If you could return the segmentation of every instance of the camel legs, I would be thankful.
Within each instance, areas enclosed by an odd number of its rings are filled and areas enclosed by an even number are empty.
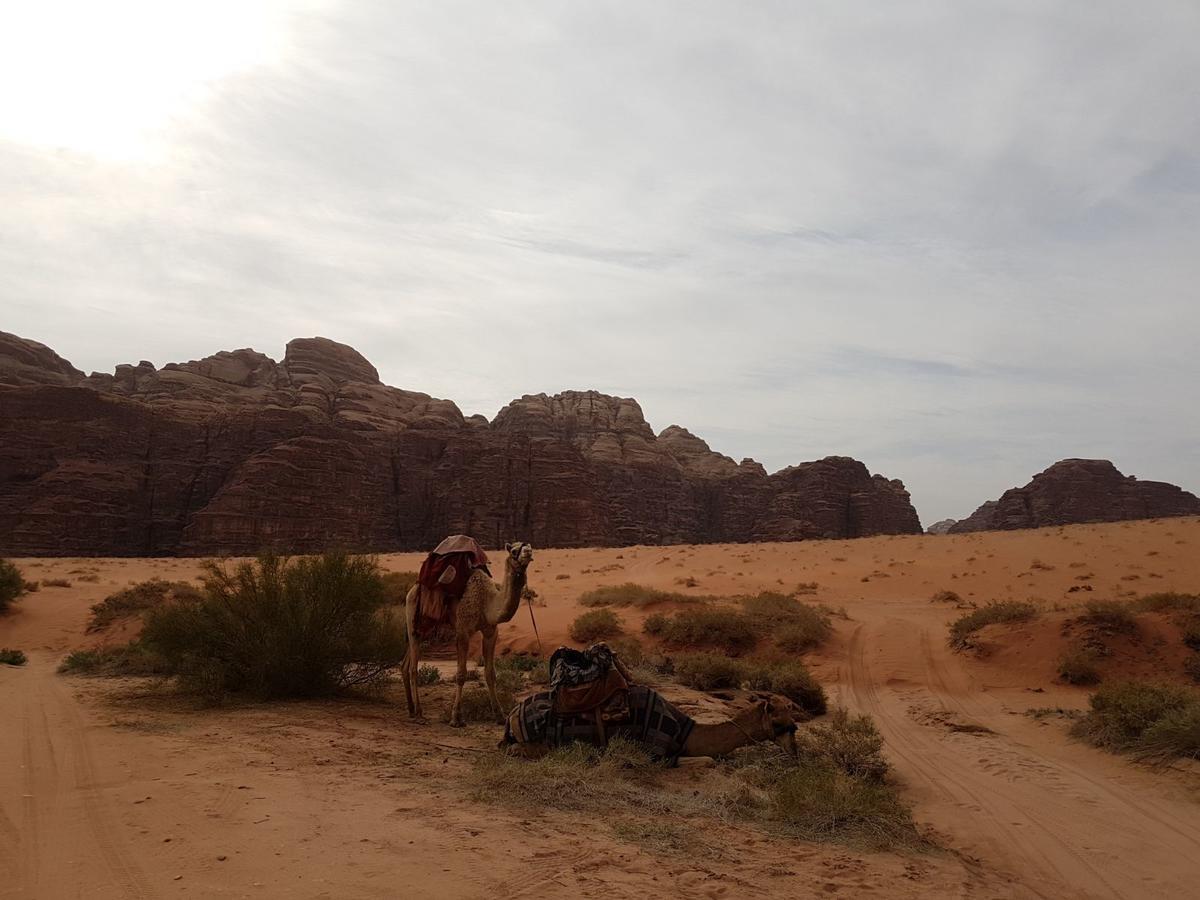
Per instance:
[[[505,711],[501,707],[497,694],[495,684],[495,653],[497,634],[497,628],[493,626],[482,630],[482,646],[485,672],[484,673],[485,681],[492,707],[498,724],[504,724],[505,718]]]
[[[455,679],[455,693],[451,711],[449,724],[454,727],[463,727],[464,723],[461,712],[461,702],[466,676],[466,670],[468,650],[470,635],[459,632],[456,636],[456,646],[457,668]]]
[[[418,689],[417,674],[419,665],[420,649],[414,626],[418,589],[415,585],[409,592],[406,598],[406,625],[408,641],[408,648],[401,670],[405,689],[407,705],[410,718],[423,718]]]

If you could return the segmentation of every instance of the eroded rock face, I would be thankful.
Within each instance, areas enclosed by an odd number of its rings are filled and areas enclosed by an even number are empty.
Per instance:
[[[969,517],[956,523],[949,529],[950,533],[1033,528],[1056,525],[1143,519],[1200,514],[1200,498],[1176,486],[1164,482],[1141,481],[1132,476],[1125,476],[1108,460],[1066,459],[1037,474],[1026,486],[1007,490],[999,500],[985,502]]]
[[[958,520],[952,519],[942,519],[926,528],[926,533],[929,534],[939,535],[949,533],[952,527],[956,524]]]
[[[201,360],[154,367],[149,361],[86,377],[43,345],[0,333],[0,552],[12,554],[194,555],[316,551],[332,546],[358,550],[428,549],[448,533],[467,532],[492,545],[519,538],[541,546],[776,540],[920,532],[920,524],[902,484],[870,473],[856,460],[834,456],[769,475],[753,459],[735,463],[680,427],[654,435],[636,401],[587,392],[524,396],[489,421],[480,416],[464,417],[454,403],[382,385],[374,367],[352,348],[319,337],[291,341],[281,363],[250,349],[218,353]]]

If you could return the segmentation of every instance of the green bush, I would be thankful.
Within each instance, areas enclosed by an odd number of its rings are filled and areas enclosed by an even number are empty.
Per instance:
[[[1181,636],[1184,644],[1194,650],[1200,651],[1200,616],[1192,616],[1181,623]]]
[[[329,693],[348,687],[378,683],[404,656],[406,645],[403,617],[393,608],[385,608],[384,588],[375,559],[329,552],[319,557],[291,559],[268,556],[229,569],[212,563],[205,569],[203,598],[171,602],[148,612],[141,640],[148,651],[168,661],[182,684],[209,695],[243,692],[264,698],[307,697]]]
[[[647,617],[643,623],[643,632],[652,636],[658,636],[664,633],[669,623],[669,618],[665,615],[658,612]]]
[[[26,584],[18,568],[8,560],[0,559],[0,613],[6,612],[26,591]]]
[[[801,653],[822,644],[833,631],[829,615],[823,608],[802,603],[789,596],[773,592],[763,592],[755,596],[742,599],[743,608],[760,634],[771,635],[779,648],[792,653]]]
[[[574,640],[581,643],[589,643],[618,635],[622,632],[621,620],[611,609],[599,608],[582,614],[573,621],[569,628],[570,637]]]
[[[1144,758],[1166,759],[1180,757],[1200,760],[1200,701],[1194,701],[1183,708],[1174,710],[1165,714],[1146,729],[1138,743],[1137,752]]]
[[[949,590],[940,590],[931,597],[931,602],[946,603],[952,603],[957,604],[961,602],[961,596],[956,592]]]
[[[140,639],[126,644],[74,651],[60,664],[58,671],[64,674],[123,676],[164,676],[174,673],[171,664],[156,653],[148,650]]]
[[[675,676],[681,683],[699,690],[708,691],[724,688],[735,688],[741,685],[744,675],[744,664],[723,654],[698,652],[679,654],[673,658]]]
[[[750,689],[766,691],[788,697],[810,716],[823,715],[827,708],[827,699],[824,689],[803,664],[795,660],[764,663],[756,661],[746,663],[743,668],[743,677]]]
[[[423,664],[418,667],[416,681],[419,686],[429,686],[441,682],[442,678],[440,671],[436,666],[429,664]]]
[[[845,708],[838,708],[831,713],[827,721],[813,724],[799,730],[796,736],[798,753],[812,760],[822,761],[853,777],[881,783],[890,768],[882,753],[883,739],[871,718],[866,715],[850,715]]]
[[[1093,685],[1099,683],[1101,679],[1101,674],[1097,665],[1098,657],[1094,652],[1084,649],[1075,649],[1068,652],[1060,661],[1058,667],[1058,673],[1064,682],[1074,685]]]
[[[664,591],[632,583],[602,586],[582,594],[578,600],[579,604],[586,607],[597,607],[606,606],[642,608],[650,605],[668,602],[685,603],[702,603],[713,599],[708,597]]]
[[[1037,608],[1031,603],[1019,601],[993,601],[962,616],[950,625],[949,644],[956,649],[965,649],[972,646],[974,633],[989,624],[1027,621],[1037,616]]]
[[[1143,596],[1134,602],[1136,607],[1144,611],[1157,612],[1177,611],[1184,612],[1200,612],[1200,594],[1188,594],[1172,592],[1160,592]]]
[[[531,671],[539,666],[542,661],[540,657],[531,654],[519,653],[496,657],[495,663],[497,670],[502,668],[524,673]]]
[[[640,641],[632,636],[621,636],[608,641],[609,646],[622,662],[628,666],[639,666],[645,661],[645,651]]]
[[[26,664],[27,658],[25,654],[20,650],[8,648],[0,648],[0,664],[5,664],[13,666],[21,666]]]
[[[494,722],[495,716],[486,687],[482,684],[475,684],[464,688],[460,710],[465,721],[470,722]],[[524,678],[521,673],[511,669],[496,669],[496,690],[502,714],[507,714],[516,704],[516,693],[524,688]]]
[[[729,655],[737,656],[753,648],[757,642],[757,633],[747,616],[734,610],[719,608],[700,608],[681,611],[663,622],[657,634],[669,647],[718,649]]]
[[[1178,686],[1128,680],[1102,686],[1091,698],[1089,711],[1075,726],[1073,733],[1097,746],[1114,751],[1124,751],[1135,749],[1147,730],[1167,716],[1181,711],[1200,702],[1196,692]]]
[[[1080,618],[1085,623],[1114,632],[1130,633],[1136,631],[1137,627],[1135,616],[1128,605],[1117,601],[1109,600],[1091,600],[1086,604],[1084,613]]]
[[[169,582],[156,578],[133,585],[110,595],[91,607],[92,617],[87,629],[88,634],[101,630],[118,620],[141,614],[166,602],[170,599],[195,600],[201,596],[200,591],[192,585],[185,582]]]

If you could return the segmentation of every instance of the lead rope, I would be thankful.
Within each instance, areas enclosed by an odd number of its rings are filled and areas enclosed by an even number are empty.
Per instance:
[[[531,595],[526,595],[527,603],[531,618],[531,622],[537,639],[539,658],[542,654],[542,647],[534,615]]]

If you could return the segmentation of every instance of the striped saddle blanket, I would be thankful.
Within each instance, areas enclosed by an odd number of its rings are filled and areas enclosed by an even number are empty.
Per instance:
[[[621,720],[605,720],[601,725],[595,712],[572,713],[561,715],[553,714],[553,694],[549,691],[533,694],[519,703],[509,715],[505,730],[505,743],[544,743],[553,748],[577,741],[599,746],[616,735],[645,744],[653,755],[675,764],[695,724],[692,718],[671,704],[649,686],[630,685],[628,692],[628,717]]]

